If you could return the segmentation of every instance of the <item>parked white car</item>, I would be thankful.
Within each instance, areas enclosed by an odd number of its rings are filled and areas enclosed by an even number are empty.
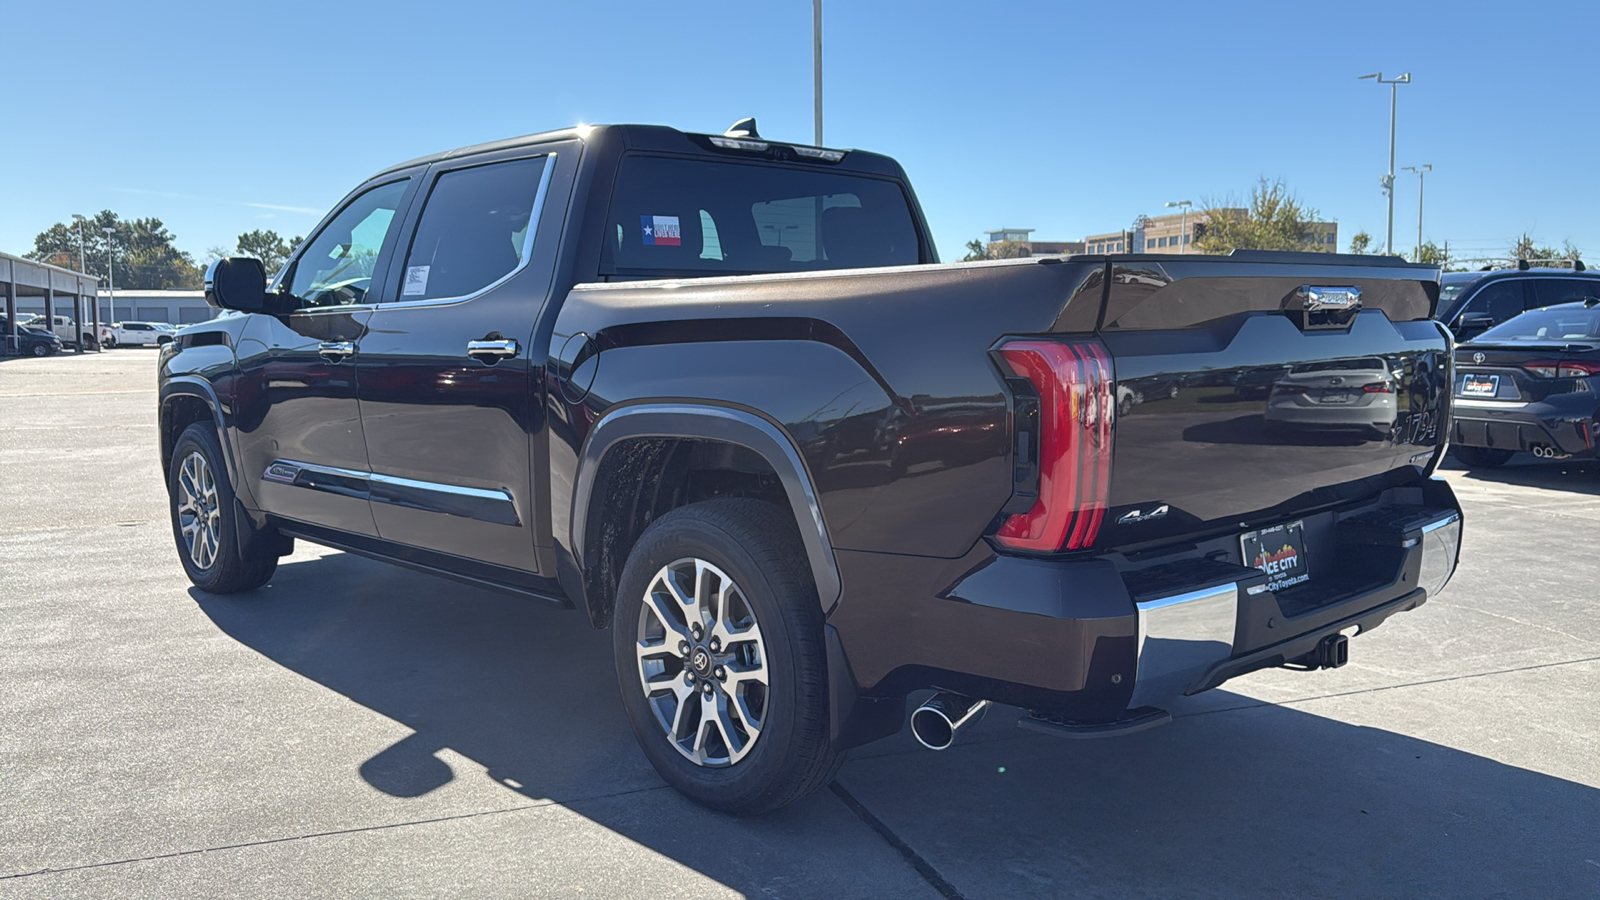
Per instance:
[[[56,315],[47,320],[44,314],[35,314],[29,320],[19,316],[20,324],[33,328],[52,331],[66,346],[76,346],[81,338],[78,326],[70,316]],[[91,325],[85,324],[81,332],[81,337],[85,344],[93,344]]]
[[[102,340],[106,347],[126,346],[159,346],[175,339],[176,329],[167,323],[141,322],[121,322],[110,325],[109,334]]]

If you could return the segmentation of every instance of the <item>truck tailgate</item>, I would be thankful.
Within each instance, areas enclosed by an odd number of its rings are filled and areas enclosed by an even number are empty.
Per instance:
[[[1097,547],[1120,548],[1274,524],[1415,480],[1430,465],[1443,442],[1450,401],[1450,357],[1446,334],[1429,318],[1436,298],[1437,269],[1387,262],[1351,264],[1348,257],[1308,264],[1306,253],[1260,259],[1239,255],[1170,262],[1115,261],[1100,335],[1114,363],[1117,416],[1106,514]]]

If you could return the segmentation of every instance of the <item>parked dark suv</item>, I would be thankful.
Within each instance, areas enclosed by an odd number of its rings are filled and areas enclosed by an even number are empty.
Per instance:
[[[1525,311],[1565,303],[1580,302],[1589,297],[1600,297],[1600,272],[1586,270],[1581,262],[1574,261],[1574,268],[1517,268],[1467,272],[1447,272],[1442,275],[1438,318],[1447,325],[1458,341],[1469,340]]]

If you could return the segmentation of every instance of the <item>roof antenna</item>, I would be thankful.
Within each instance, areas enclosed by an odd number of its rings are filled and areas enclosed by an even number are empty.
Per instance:
[[[726,130],[724,136],[737,138],[762,139],[757,130],[757,124],[754,117],[747,117],[737,121]]]

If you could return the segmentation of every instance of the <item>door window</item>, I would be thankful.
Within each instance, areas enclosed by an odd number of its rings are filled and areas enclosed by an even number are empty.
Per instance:
[[[405,301],[461,297],[480,291],[521,267],[531,252],[536,223],[533,219],[541,179],[549,156],[488,164],[447,172],[436,180],[423,209],[405,264],[398,299]]]
[[[1600,297],[1600,280],[1545,278],[1532,281],[1536,298],[1535,309],[1558,304],[1580,301],[1587,297]]]
[[[1524,295],[1522,282],[1518,280],[1502,280],[1485,285],[1468,303],[1463,312],[1464,315],[1489,315],[1496,324],[1504,322],[1524,311]]]
[[[391,227],[407,184],[404,180],[377,186],[358,196],[312,239],[296,260],[289,281],[289,292],[299,299],[301,308],[328,307],[364,303],[371,286],[379,252]]]

